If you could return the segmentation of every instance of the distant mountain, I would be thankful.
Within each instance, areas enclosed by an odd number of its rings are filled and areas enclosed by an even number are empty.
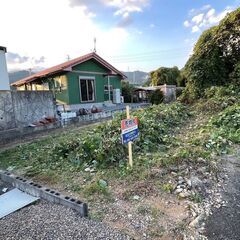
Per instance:
[[[128,77],[126,81],[127,81],[132,84],[139,85],[143,85],[148,79],[148,75],[150,75],[146,72],[139,71],[135,71],[133,72],[123,72],[123,74],[124,74]],[[16,81],[24,78],[29,76],[29,71],[25,70],[23,70],[19,71],[9,72],[9,77],[10,83],[12,83]]]
[[[9,72],[9,77],[10,83],[12,83],[16,81],[24,78],[29,76],[30,75],[29,71],[25,70],[23,70],[19,71]]]
[[[136,71],[132,72],[123,72],[123,74],[124,74],[129,78],[125,80],[127,81],[131,84],[139,85],[143,85],[146,81],[147,82],[149,74],[146,72],[139,71]]]

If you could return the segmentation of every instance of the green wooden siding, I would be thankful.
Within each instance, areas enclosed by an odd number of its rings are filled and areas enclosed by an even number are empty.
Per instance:
[[[121,81],[119,76],[110,76],[110,85],[114,86],[113,87],[113,89],[121,89]],[[108,101],[109,99],[109,94],[106,90],[106,92],[104,92],[104,101]],[[107,76],[104,80],[104,85],[108,85],[108,79]],[[111,91],[111,100],[113,100],[113,95]]]
[[[80,64],[73,67],[73,70],[84,71],[94,72],[107,73],[109,72],[109,70],[97,62],[98,61],[92,60],[90,60]]]
[[[88,61],[73,67],[73,72],[68,72],[61,76],[54,77],[54,81],[49,81],[49,85],[51,90],[55,91],[55,95],[58,101],[67,104],[81,104],[80,90],[79,81],[79,77],[92,77],[96,80],[94,81],[95,93],[95,102],[103,102],[108,100],[108,94],[104,90],[104,85],[108,85],[108,79],[102,75],[109,73],[109,70],[94,60],[90,60]],[[121,76],[110,76],[110,85],[112,85],[114,89],[117,88],[121,89]],[[60,91],[55,89],[60,82],[61,77],[61,82],[64,87]],[[83,71],[83,73],[77,71]]]
[[[85,62],[74,67],[73,66],[73,71],[80,71],[89,72],[91,73],[87,73],[71,72],[67,73],[68,82],[69,100],[69,104],[77,104],[81,103],[80,92],[79,81],[79,77],[91,77],[95,78],[95,101],[93,102],[103,102],[107,100],[106,95],[104,91],[104,85],[107,85],[107,77],[105,77],[101,74],[93,74],[96,73],[101,73],[105,74],[109,72],[110,71],[94,60],[90,60],[86,62]],[[120,76],[113,76],[115,77],[110,77],[110,84],[113,85],[113,88],[121,88],[121,80]]]

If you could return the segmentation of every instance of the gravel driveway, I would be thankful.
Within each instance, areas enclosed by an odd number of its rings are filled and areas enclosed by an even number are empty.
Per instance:
[[[95,239],[116,239],[123,240],[131,238],[114,230],[107,226],[99,222],[80,217],[72,210],[59,205],[51,204],[40,200],[40,202],[20,210],[0,220],[0,239],[9,240],[7,239],[22,240],[43,240],[41,239],[52,240],[56,239],[60,240],[65,239],[69,240],[74,239],[80,240],[82,239],[86,240]]]

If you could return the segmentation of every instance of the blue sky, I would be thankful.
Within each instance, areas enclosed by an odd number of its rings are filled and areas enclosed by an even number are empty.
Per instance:
[[[65,61],[68,54],[72,59],[93,50],[93,38],[97,37],[97,53],[121,70],[137,70],[150,71],[162,66],[174,66],[183,67],[189,56],[195,43],[203,30],[217,24],[228,13],[240,6],[240,0],[197,0],[193,1],[187,0],[50,0],[20,0],[10,0],[0,3],[0,6],[4,13],[0,15],[0,22],[7,21],[2,30],[0,44],[8,47],[8,66],[9,70],[31,68],[36,69],[45,68]],[[11,11],[11,19],[8,18]]]

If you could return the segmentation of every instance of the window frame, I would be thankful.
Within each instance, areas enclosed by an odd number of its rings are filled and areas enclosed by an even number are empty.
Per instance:
[[[106,93],[110,92],[108,91],[113,92],[113,85],[110,84],[110,85],[106,85],[108,84],[104,85],[104,91],[105,93],[108,92]],[[110,87],[110,91],[108,87],[108,86]],[[105,89],[106,86],[107,89]]]
[[[79,86],[80,100],[82,103],[95,102],[96,96],[96,90],[95,81],[95,77],[83,76],[79,76]],[[89,81],[93,81],[93,100],[89,100],[88,85],[89,84],[86,84],[87,90],[87,96],[88,100],[85,100],[87,101],[82,100],[82,95],[81,84],[81,80],[85,80],[86,82]]]

